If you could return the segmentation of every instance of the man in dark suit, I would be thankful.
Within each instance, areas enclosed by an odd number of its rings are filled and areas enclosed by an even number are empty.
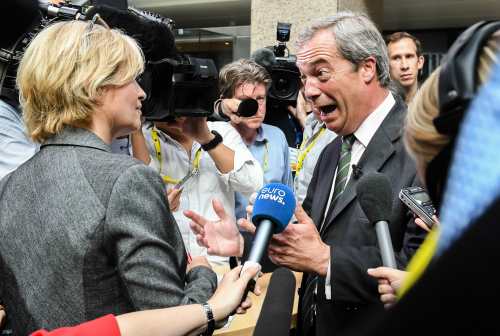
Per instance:
[[[318,161],[302,209],[299,204],[295,214],[300,224],[290,225],[280,235],[275,235],[269,247],[269,257],[278,264],[304,273],[300,292],[299,313],[297,324],[298,335],[334,335],[354,324],[369,310],[382,308],[377,289],[378,283],[367,274],[367,269],[382,264],[376,233],[356,199],[356,185],[360,175],[375,172],[386,174],[392,183],[393,195],[393,210],[389,226],[398,267],[403,270],[426,235],[425,231],[417,226],[407,208],[397,197],[401,188],[419,184],[415,165],[404,149],[402,134],[406,110],[402,104],[396,101],[388,89],[390,79],[387,51],[382,37],[373,23],[366,15],[359,13],[341,12],[321,18],[310,24],[298,37],[297,65],[301,72],[306,95],[321,112],[321,117],[328,129],[340,135],[325,148]],[[209,254],[228,249],[220,234],[215,240],[212,231],[220,232],[225,222],[206,222],[194,215],[192,228],[199,233],[201,242],[210,246]],[[237,223],[249,231],[255,230],[248,221],[241,220]]]

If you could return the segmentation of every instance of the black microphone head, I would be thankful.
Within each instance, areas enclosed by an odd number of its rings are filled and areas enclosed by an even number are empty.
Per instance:
[[[362,176],[359,180],[356,187],[356,192],[360,205],[371,224],[374,224],[380,221],[384,221],[389,222],[392,210],[392,188],[389,179],[383,174],[375,172]]]
[[[246,98],[241,101],[241,102],[238,107],[236,114],[243,117],[250,117],[254,116],[257,112],[259,107],[258,101],[252,98]]]
[[[263,67],[270,73],[271,69],[275,68],[276,62],[276,57],[274,54],[274,52],[266,48],[261,48],[256,50],[251,54],[250,59],[254,61],[258,64]]]
[[[293,273],[288,268],[279,268],[272,273],[264,302],[253,334],[253,336],[260,336],[267,335],[272,336],[289,336],[296,288],[296,279]]]
[[[109,27],[124,30],[127,35],[135,38],[139,43],[145,55],[146,61],[158,61],[165,58],[173,56],[175,52],[174,44],[175,40],[174,34],[166,24],[140,17],[129,12],[104,5],[98,5],[90,8],[86,14],[86,18],[91,19],[97,12],[106,23]]]

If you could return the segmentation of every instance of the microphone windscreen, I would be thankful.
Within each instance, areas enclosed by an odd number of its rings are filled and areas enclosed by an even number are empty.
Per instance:
[[[250,205],[254,205],[255,201],[257,197],[258,193],[253,193],[250,198],[249,203]]]
[[[266,69],[269,73],[275,67],[276,63],[276,57],[274,54],[274,52],[266,48],[261,48],[256,50],[251,54],[250,59]]]
[[[129,12],[104,5],[98,5],[90,8],[86,14],[86,19],[91,19],[97,12],[106,23],[109,27],[124,30],[127,35],[136,39],[139,43],[145,55],[146,61],[158,61],[165,58],[173,56],[175,52],[174,44],[175,40],[174,34],[166,24],[140,17]]]
[[[258,101],[252,98],[244,98],[240,103],[237,110],[236,114],[243,117],[250,117],[254,116],[257,112],[259,107]]]
[[[392,210],[392,188],[389,179],[383,174],[375,172],[373,173],[367,174],[360,178],[356,187],[356,193],[361,207],[371,224],[375,224],[376,222],[383,221],[389,222]]]
[[[295,295],[296,283],[296,279],[293,273],[288,268],[278,268],[271,276],[266,295],[253,335],[256,336],[262,336],[266,335],[273,336],[289,336]]]
[[[266,186],[259,192],[255,201],[252,217],[252,223],[258,227],[260,219],[269,219],[278,225],[274,233],[281,233],[286,227],[292,218],[296,205],[295,197],[292,191],[285,185],[278,183],[274,183]]]

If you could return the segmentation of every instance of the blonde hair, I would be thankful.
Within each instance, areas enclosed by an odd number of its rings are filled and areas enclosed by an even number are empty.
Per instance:
[[[253,84],[255,86],[261,83],[264,83],[267,91],[272,83],[271,77],[265,69],[254,61],[246,59],[240,59],[240,60],[232,62],[224,66],[220,71],[219,80],[221,95],[226,98],[232,98],[235,93],[236,86],[240,84],[247,83]]]
[[[117,30],[109,30],[95,23],[90,32],[86,32],[89,23],[76,21],[68,21],[54,24],[44,29],[31,41],[22,59],[18,70],[17,81],[22,109],[29,135],[35,142],[42,142],[55,133],[59,133],[63,125],[80,126],[90,125],[93,114],[107,87],[111,85],[122,86],[134,80],[143,69],[144,59],[143,54],[136,41]]]
[[[439,67],[425,82],[420,89],[417,95],[410,105],[406,122],[406,130],[404,136],[405,147],[412,158],[419,163],[427,166],[442,149],[449,143],[451,136],[438,133],[434,125],[433,120],[439,115],[439,80],[441,67]],[[493,68],[493,64],[499,63],[496,54],[500,48],[500,31],[496,31],[488,40],[481,53],[477,70],[478,82],[478,86],[487,81]]]

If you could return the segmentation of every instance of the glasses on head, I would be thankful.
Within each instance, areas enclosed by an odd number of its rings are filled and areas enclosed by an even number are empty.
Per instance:
[[[102,26],[108,30],[110,29],[106,22],[102,19],[98,13],[96,13],[93,17],[89,24],[86,28],[84,32],[85,35],[89,34],[92,30],[94,26],[94,24],[97,24]]]

